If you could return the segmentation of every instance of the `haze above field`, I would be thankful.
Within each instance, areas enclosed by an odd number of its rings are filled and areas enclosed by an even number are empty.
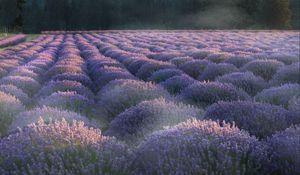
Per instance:
[[[21,0],[0,0],[0,29],[7,31],[16,30],[28,33],[35,33],[46,30],[88,30],[111,29],[299,29],[299,0],[227,0],[223,1],[213,0],[119,0]]]

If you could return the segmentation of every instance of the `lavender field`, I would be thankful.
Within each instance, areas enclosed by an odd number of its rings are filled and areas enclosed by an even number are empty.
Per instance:
[[[15,174],[30,175],[42,174],[49,175],[105,175],[271,175],[296,175],[300,173],[300,33],[295,31],[115,31],[95,32],[46,32],[37,38],[0,51],[0,174],[7,175]]]

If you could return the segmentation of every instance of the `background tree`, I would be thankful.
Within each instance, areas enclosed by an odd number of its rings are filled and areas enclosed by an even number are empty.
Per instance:
[[[290,27],[291,17],[291,12],[289,8],[289,0],[261,0],[259,6],[258,17],[263,25],[266,25],[267,27],[279,29],[288,28]]]

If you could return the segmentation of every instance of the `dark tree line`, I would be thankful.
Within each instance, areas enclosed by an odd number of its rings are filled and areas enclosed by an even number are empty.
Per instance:
[[[278,29],[294,27],[299,29],[299,8],[295,5],[299,5],[299,0],[216,0],[0,0],[0,28],[20,28],[25,32],[31,33],[38,32],[45,30],[76,30],[119,29],[141,29],[145,28],[149,29],[153,28],[158,29],[204,29],[209,28],[228,29],[233,28],[237,29],[252,28],[278,28]]]

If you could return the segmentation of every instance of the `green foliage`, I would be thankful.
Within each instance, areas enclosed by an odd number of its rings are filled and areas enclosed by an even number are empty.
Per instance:
[[[293,28],[299,28],[299,0],[291,0],[291,5],[288,0],[228,0],[224,1],[216,0],[121,0],[0,0],[0,28],[13,28],[17,26],[22,26],[25,33],[35,33],[47,30],[88,30],[111,29],[187,29],[245,29],[254,27],[257,28],[272,28],[285,29],[290,27],[290,19]]]
[[[261,23],[265,25],[269,28],[273,28],[280,29],[289,28],[291,27],[290,23],[291,17],[291,12],[289,8],[289,0],[260,0],[259,6],[258,17],[260,19]]]

